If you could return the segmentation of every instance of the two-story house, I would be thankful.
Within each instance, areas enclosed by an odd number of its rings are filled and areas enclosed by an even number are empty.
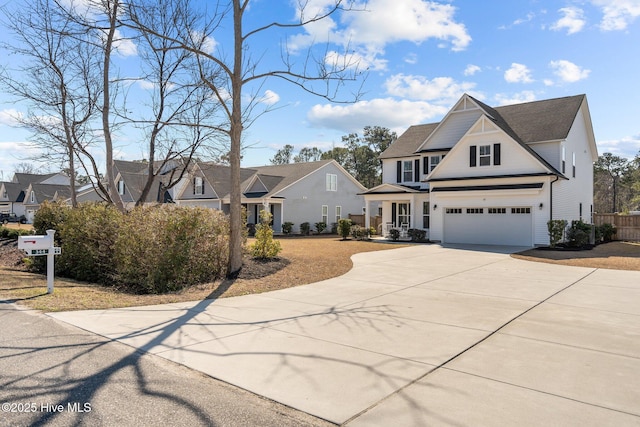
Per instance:
[[[465,93],[440,122],[409,127],[380,157],[383,169],[383,184],[364,192],[367,211],[373,202],[381,202],[383,222],[397,228],[406,223],[409,228],[426,229],[430,240],[451,243],[533,246],[549,244],[547,221],[551,219],[582,220],[590,222],[593,209],[593,165],[598,155],[586,95],[580,95],[492,108]]]

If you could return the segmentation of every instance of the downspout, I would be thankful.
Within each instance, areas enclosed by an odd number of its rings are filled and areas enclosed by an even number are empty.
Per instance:
[[[551,181],[550,182],[550,206],[549,210],[550,214],[550,220],[553,220],[553,183],[557,182],[560,178],[557,174],[555,180]]]

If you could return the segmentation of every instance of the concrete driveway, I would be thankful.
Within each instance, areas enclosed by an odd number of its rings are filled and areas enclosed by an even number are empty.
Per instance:
[[[136,308],[55,313],[53,317],[189,367],[274,400],[338,424],[354,426],[503,425],[640,425],[640,272],[634,272],[559,266],[512,259],[509,255],[515,248],[477,247],[449,247],[425,245],[354,255],[354,268],[344,276],[304,286],[250,296]]]

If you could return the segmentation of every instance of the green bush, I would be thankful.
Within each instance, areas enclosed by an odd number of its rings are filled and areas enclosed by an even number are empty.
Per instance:
[[[591,230],[591,225],[585,223],[581,220],[577,221],[573,220],[570,227],[569,227],[566,232],[567,245],[570,247],[579,248],[583,247],[589,244],[590,240]]]
[[[368,229],[364,227],[358,225],[354,225],[351,229],[351,233],[353,237],[357,240],[364,240],[368,238],[369,237],[368,233]]]
[[[84,203],[73,209],[66,208],[64,223],[59,224],[58,237],[61,244],[61,253],[56,259],[56,269],[59,274],[79,280],[104,284],[110,283],[114,279],[115,269],[113,258],[114,245],[122,217],[121,213],[111,205],[103,203]]]
[[[550,245],[552,248],[562,241],[567,224],[567,220],[549,220],[547,223],[548,232],[550,240]]]
[[[19,236],[28,235],[34,234],[33,233],[33,231],[25,229],[15,229],[2,226],[0,226],[0,238],[5,238],[15,240],[17,240]]]
[[[282,230],[283,234],[287,235],[291,234],[294,224],[293,222],[287,222],[289,221],[282,223]]]
[[[308,236],[310,233],[310,223],[308,222],[304,222],[300,224],[300,233],[303,235]]]
[[[124,216],[115,242],[114,257],[118,281],[133,291],[141,293],[161,293],[178,290],[192,284],[209,282],[224,275],[229,258],[228,247],[229,225],[228,218],[220,211],[203,208],[188,208],[165,205],[150,207],[139,207]]]
[[[426,236],[426,231],[421,229],[409,229],[408,232],[409,237],[410,237],[412,242],[425,242],[427,241]]]
[[[340,219],[338,223],[338,234],[343,238],[341,239],[346,240],[348,236],[349,236],[351,232],[352,222],[350,219]]]
[[[272,217],[271,213],[266,210],[261,210],[260,217],[261,222],[256,227],[256,242],[250,246],[250,252],[253,257],[264,260],[276,258],[282,249],[279,241],[273,239],[273,231],[270,225]]]
[[[393,241],[397,241],[399,239],[400,235],[400,230],[396,228],[393,228],[389,230],[389,235]]]
[[[317,234],[321,234],[327,227],[327,226],[326,222],[321,221],[315,223],[315,226]]]
[[[617,233],[617,231],[616,227],[609,223],[605,223],[597,227],[596,231],[600,238],[600,239],[597,240],[601,240],[605,242],[608,242],[613,240],[613,236]]]

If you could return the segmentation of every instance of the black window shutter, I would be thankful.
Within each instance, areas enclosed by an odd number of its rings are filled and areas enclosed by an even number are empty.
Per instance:
[[[417,158],[414,162],[414,182],[420,182],[420,160],[418,159]]]
[[[392,203],[392,221],[395,225],[396,221],[397,209],[397,205],[396,203]]]
[[[194,176],[193,181],[193,193],[195,196],[196,192],[196,179]]]
[[[397,161],[397,183],[401,183],[402,181],[402,165],[401,161]]]
[[[494,153],[494,165],[500,165],[501,163],[501,144],[497,143],[493,145]]]
[[[475,167],[477,159],[476,152],[477,147],[475,146],[470,146],[470,167]]]
[[[428,174],[430,171],[429,158],[428,156],[423,158],[423,173]]]

